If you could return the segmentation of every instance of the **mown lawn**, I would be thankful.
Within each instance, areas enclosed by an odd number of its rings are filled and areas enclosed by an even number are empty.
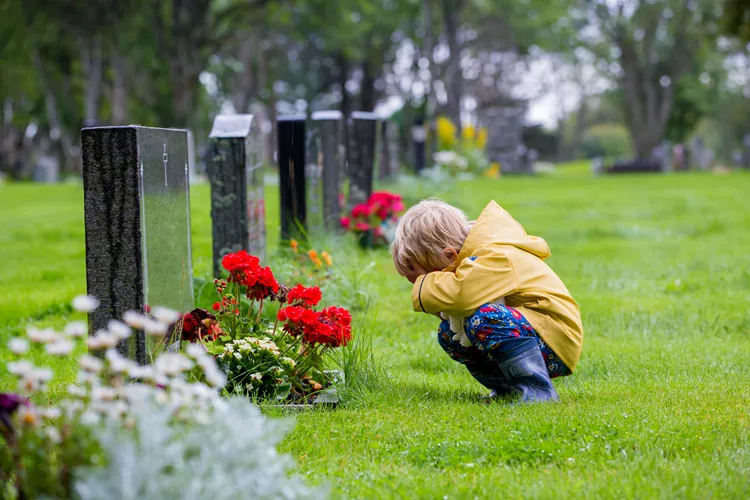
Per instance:
[[[355,320],[373,332],[375,352],[390,374],[377,389],[336,410],[298,414],[294,430],[283,445],[313,482],[328,480],[339,497],[364,498],[746,498],[750,483],[750,177],[743,172],[725,176],[702,174],[592,178],[581,167],[534,179],[479,180],[450,186],[405,185],[395,186],[410,201],[435,194],[475,215],[492,198],[509,210],[531,233],[547,238],[554,253],[550,261],[580,304],[585,324],[584,353],[577,373],[556,383],[562,400],[559,404],[528,406],[481,403],[478,398],[485,392],[462,368],[444,355],[435,341],[435,318],[410,312],[409,284],[395,273],[386,252],[333,254],[339,270],[359,277],[354,286],[370,294],[370,309],[355,311]],[[0,342],[17,333],[30,319],[59,326],[71,313],[63,304],[85,290],[84,235],[80,186],[0,186]],[[192,191],[193,251],[197,276],[209,272],[210,228],[207,186],[197,186]],[[276,193],[269,187],[269,236],[277,236]],[[3,390],[11,382],[1,367]],[[58,366],[63,375],[71,368]]]

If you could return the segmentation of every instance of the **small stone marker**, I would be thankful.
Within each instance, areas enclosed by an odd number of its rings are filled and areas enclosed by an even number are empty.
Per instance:
[[[210,135],[209,156],[207,171],[211,187],[211,207],[213,246],[213,275],[219,277],[221,270],[221,260],[226,254],[244,250],[263,259],[265,255],[265,228],[264,181],[260,171],[263,164],[261,134],[253,115],[219,115],[215,119]]]
[[[349,185],[349,208],[362,203],[366,203],[372,192],[375,155],[375,148],[377,137],[377,118],[374,113],[364,112],[353,112],[351,116],[352,121],[351,134],[351,148],[350,163],[348,167]]]
[[[338,111],[320,111],[312,114],[306,152],[306,184],[307,188],[306,205],[307,225],[311,228],[323,228],[330,230],[337,228],[341,212],[340,198],[343,197],[342,185],[344,174],[344,158],[345,150],[342,143],[343,123],[343,114]]]
[[[282,115],[277,118],[277,158],[279,170],[281,233],[282,242],[301,235],[300,227],[306,228],[306,197],[305,174],[305,115]]]
[[[164,306],[183,313],[193,309],[193,294],[189,200],[188,138],[186,130],[126,126],[85,128],[81,131],[86,242],[87,292],[101,301],[99,308],[88,316],[91,333],[106,328],[109,320],[121,318],[129,310],[143,311],[149,306]],[[117,347],[121,353],[140,363],[149,362],[149,349],[143,332],[139,332]]]

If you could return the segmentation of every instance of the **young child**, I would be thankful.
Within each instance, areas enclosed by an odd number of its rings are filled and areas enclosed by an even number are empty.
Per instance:
[[[542,260],[550,256],[548,244],[541,238],[527,235],[522,226],[494,201],[489,203],[475,222],[470,222],[462,211],[441,201],[425,200],[408,210],[399,223],[391,250],[395,266],[400,274],[413,283],[412,302],[415,311],[433,314],[443,319],[438,332],[438,342],[451,358],[465,365],[471,374],[495,396],[520,394],[522,401],[542,401],[559,399],[550,378],[568,375],[574,370],[581,352],[583,332],[579,308],[560,279]],[[464,318],[464,332],[451,331],[451,322],[445,318]],[[460,340],[463,332],[472,345],[462,345]]]

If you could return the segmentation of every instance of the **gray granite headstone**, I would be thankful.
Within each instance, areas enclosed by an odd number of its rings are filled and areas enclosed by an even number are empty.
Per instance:
[[[213,246],[213,268],[214,276],[219,276],[221,271],[221,260],[226,254],[244,250],[263,259],[265,255],[265,236],[264,181],[261,170],[263,164],[261,131],[252,115],[220,115],[215,118],[210,134],[209,157],[207,172],[211,188],[211,207]]]
[[[87,292],[98,299],[102,305],[89,316],[90,332],[105,328],[110,319],[119,318],[128,310],[146,311],[149,306],[164,306],[183,313],[193,309],[193,295],[189,201],[189,180],[187,130],[125,126],[86,128],[81,131],[86,242]],[[141,363],[150,362],[151,347],[141,331],[118,347],[121,353]]]
[[[394,179],[398,176],[399,162],[398,123],[388,120],[383,120],[381,127],[381,141],[380,146],[381,150],[379,170],[379,179],[384,180]]]
[[[375,155],[375,147],[377,139],[377,118],[374,113],[364,112],[353,112],[351,116],[352,121],[351,134],[351,152],[348,172],[349,180],[349,207],[366,202],[372,193]]]
[[[39,156],[36,164],[33,170],[33,178],[35,182],[44,183],[55,183],[59,182],[59,173],[60,175],[59,160],[54,155],[44,154]]]
[[[330,230],[337,228],[341,212],[340,199],[343,195],[342,186],[344,174],[343,133],[343,117],[340,111],[320,111],[312,114],[307,140],[306,159],[307,163],[305,171],[306,183],[306,189],[307,223],[310,228],[324,228]]]
[[[482,109],[479,113],[480,124],[488,129],[487,151],[490,161],[499,163],[503,174],[533,174],[533,169],[525,157],[520,154],[527,151],[523,148],[522,139],[523,122],[526,110],[524,105],[503,107],[493,107]]]
[[[306,226],[307,211],[306,207],[305,156],[305,115],[283,115],[277,117],[277,157],[279,172],[280,221],[281,241],[287,241],[292,238],[304,236],[303,230]]]

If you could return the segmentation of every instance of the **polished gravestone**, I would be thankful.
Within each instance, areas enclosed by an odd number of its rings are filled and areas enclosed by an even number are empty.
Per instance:
[[[193,295],[189,199],[188,136],[185,130],[125,126],[86,128],[81,131],[86,242],[87,292],[100,301],[100,307],[89,316],[90,333],[106,328],[109,320],[120,318],[129,310],[145,311],[150,306],[164,306],[182,313],[193,309]],[[141,363],[149,362],[152,346],[147,344],[144,334],[139,332],[118,346],[121,353]]]
[[[343,128],[342,113],[338,111],[320,111],[312,114],[308,132],[306,156],[307,165],[305,170],[307,226],[312,229],[324,228],[330,230],[338,227],[341,214],[341,201],[343,197],[344,160],[345,150],[343,143]]]
[[[366,203],[372,193],[376,143],[377,139],[377,127],[378,121],[375,113],[355,112],[351,116],[351,131],[350,136],[351,146],[350,163],[348,167],[349,187],[349,204],[350,208],[358,204]]]
[[[213,275],[219,277],[221,270],[221,260],[226,254],[244,250],[263,259],[265,255],[265,219],[264,184],[261,169],[263,163],[262,150],[262,136],[256,121],[252,115],[218,115],[215,120],[210,134],[209,159],[207,170],[211,188],[211,208],[213,247]]]
[[[306,226],[307,213],[306,208],[305,157],[305,115],[282,115],[277,118],[277,158],[279,170],[280,208],[280,224],[282,241],[287,241],[292,238],[301,237]]]

